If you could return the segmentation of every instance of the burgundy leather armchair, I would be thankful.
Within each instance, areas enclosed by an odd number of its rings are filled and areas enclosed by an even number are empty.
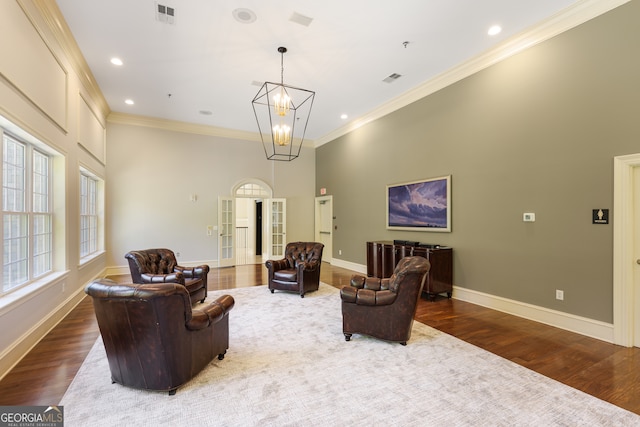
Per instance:
[[[234,299],[229,295],[221,296],[212,303],[193,308],[186,287],[176,283],[130,284],[119,284],[108,279],[98,279],[86,286],[85,292],[92,297],[94,309],[108,359],[112,381],[133,388],[168,392],[173,395],[177,389],[196,375],[216,357],[222,361],[229,346],[229,311],[234,307]]]
[[[137,284],[152,283],[178,283],[186,287],[189,293],[192,303],[196,303],[197,301],[204,302],[207,296],[207,276],[210,270],[209,265],[202,265],[195,267],[184,267],[178,265],[174,252],[168,249],[161,248],[159,249],[135,250],[127,253],[125,257],[128,261],[133,282]]]
[[[285,257],[280,260],[268,260],[265,264],[268,270],[268,287],[273,294],[275,290],[299,292],[301,298],[303,298],[306,292],[318,290],[319,286],[322,256],[324,244],[315,242],[293,242],[287,244],[285,250]]]
[[[343,324],[343,331],[346,341],[350,341],[352,334],[357,333],[371,336],[379,339],[406,344],[410,337],[413,322],[419,300],[430,265],[429,261],[423,257],[415,256],[401,259],[390,278],[383,279],[356,275],[352,277],[350,286],[346,286],[341,289]]]

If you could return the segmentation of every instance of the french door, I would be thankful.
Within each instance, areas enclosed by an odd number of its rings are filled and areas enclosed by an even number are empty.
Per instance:
[[[284,251],[287,242],[286,237],[286,199],[282,198],[275,199],[265,199],[262,205],[266,211],[263,215],[263,234],[267,239],[267,259],[281,259],[284,255]],[[236,252],[237,244],[235,240],[236,218],[234,197],[218,197],[218,230],[219,234],[218,243],[218,267],[227,267],[236,265]]]
[[[286,199],[282,198],[274,198],[272,199],[266,199],[263,205],[267,207],[265,226],[265,234],[267,237],[267,255],[268,259],[279,259],[283,257],[287,241],[286,240]]]
[[[236,248],[235,241],[235,198],[231,197],[218,197],[218,229],[219,233],[218,244],[218,252],[219,256],[218,267],[228,267],[236,265],[236,257],[235,252]]]

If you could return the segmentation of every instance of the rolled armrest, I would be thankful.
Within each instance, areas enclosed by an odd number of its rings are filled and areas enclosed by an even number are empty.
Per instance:
[[[210,269],[209,265],[202,265],[195,267],[186,267],[178,265],[174,267],[174,272],[181,272],[185,278],[199,278],[205,276],[209,273]]]
[[[163,274],[147,274],[145,273],[141,274],[142,281],[145,283],[175,283],[184,284],[184,277],[183,273],[179,272],[173,272],[175,273]]]
[[[288,269],[289,267],[288,261],[286,259],[282,259],[280,260],[268,260],[264,263],[268,269],[272,271],[278,271],[284,269]]]
[[[219,321],[235,306],[235,301],[231,295],[223,295],[218,298],[206,306],[192,310],[192,318],[187,323],[187,328],[190,330],[196,330],[203,329],[214,323]]]

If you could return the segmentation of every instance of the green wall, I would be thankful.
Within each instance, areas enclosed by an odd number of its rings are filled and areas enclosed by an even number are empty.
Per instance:
[[[613,225],[592,225],[592,209],[607,208],[613,215],[613,156],[640,152],[640,24],[640,2],[635,0],[609,12],[317,148],[316,154],[316,196],[323,186],[334,199],[334,258],[366,265],[365,241],[383,239],[404,239],[454,247],[454,284],[465,288],[611,323],[613,319],[612,256]],[[452,175],[452,233],[392,231],[385,228],[385,191],[388,184]],[[521,221],[523,212],[535,212],[536,223]],[[555,300],[555,289],[564,289],[565,301]]]

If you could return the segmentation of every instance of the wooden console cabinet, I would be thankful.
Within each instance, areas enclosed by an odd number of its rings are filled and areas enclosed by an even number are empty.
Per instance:
[[[372,241],[366,243],[367,255],[367,275],[370,277],[387,278],[391,276],[397,264],[405,256],[421,256],[429,260],[431,267],[424,284],[423,293],[433,301],[438,293],[446,293],[448,298],[451,298],[453,281],[452,248],[436,245],[420,244],[416,242]]]

